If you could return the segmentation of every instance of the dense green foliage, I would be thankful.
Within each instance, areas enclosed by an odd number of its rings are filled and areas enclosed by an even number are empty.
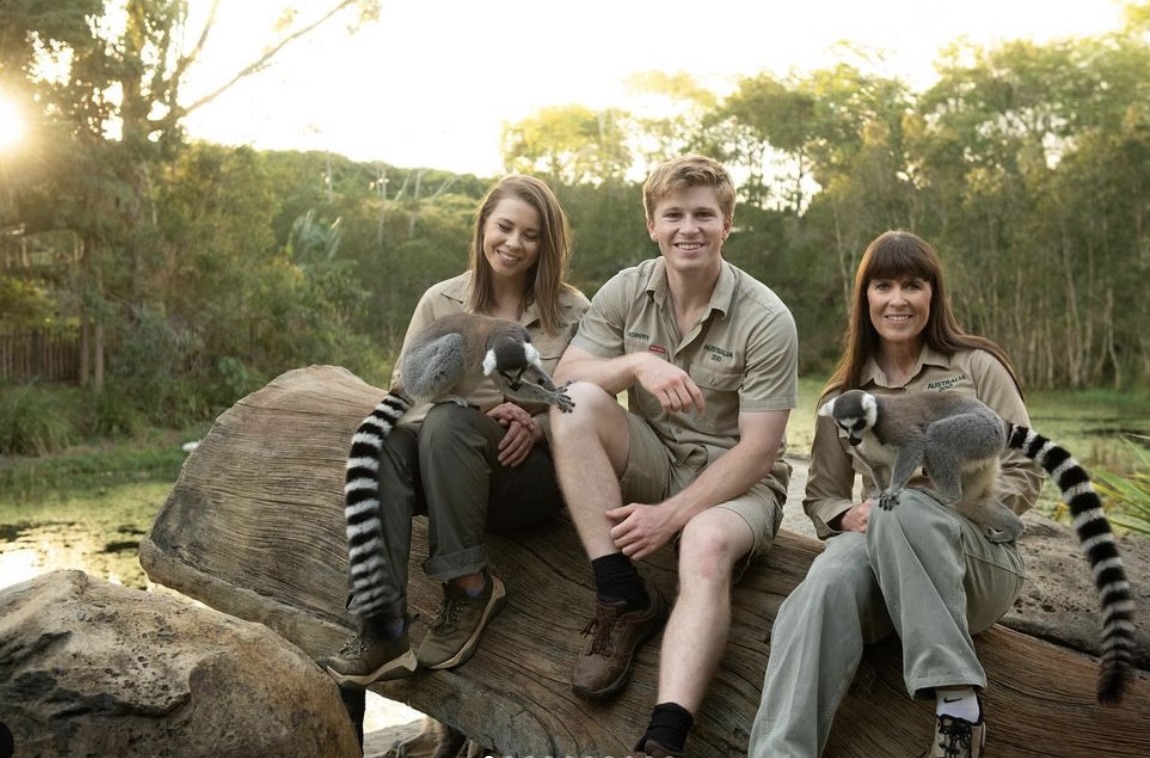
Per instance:
[[[702,150],[725,161],[742,185],[727,257],[774,288],[792,308],[800,327],[802,372],[824,375],[837,354],[851,273],[867,241],[888,228],[910,228],[932,241],[944,256],[961,322],[1005,345],[1030,387],[1131,389],[1150,383],[1150,339],[1144,317],[1150,284],[1150,2],[1130,3],[1128,28],[1117,34],[1037,44],[1018,42],[987,49],[960,44],[940,56],[938,81],[923,93],[845,62],[826,70],[780,78],[764,73],[746,77],[728,97],[719,97],[681,75],[650,74],[640,84],[678,106],[673,115],[654,117],[574,106],[549,108],[506,128],[503,143],[506,168],[535,172],[551,181],[574,223],[573,277],[590,294],[615,271],[656,253],[645,232],[639,179],[653,163],[686,150]],[[72,423],[54,426],[48,413],[30,413],[6,448],[30,452],[88,435],[124,434],[147,425],[183,426],[213,416],[284,370],[313,363],[341,364],[382,385],[416,300],[426,286],[464,269],[475,206],[493,178],[358,162],[333,154],[255,151],[188,142],[181,128],[180,79],[195,60],[175,42],[185,8],[179,0],[63,0],[58,3],[18,2],[0,5],[0,92],[18,101],[35,126],[18,152],[0,155],[0,332],[50,328],[77,335],[85,349],[80,384],[97,399],[81,403]],[[10,388],[1,392],[5,409],[35,402]],[[48,77],[45,61],[66,65],[67,75]]]

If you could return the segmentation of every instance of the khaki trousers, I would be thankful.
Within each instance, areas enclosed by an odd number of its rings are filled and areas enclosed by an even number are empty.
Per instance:
[[[825,748],[836,711],[854,676],[866,644],[876,642],[894,631],[902,642],[904,680],[908,693],[916,697],[929,696],[935,687],[951,685],[987,686],[985,673],[977,657],[971,636],[989,627],[1009,609],[1023,587],[1024,567],[1015,545],[989,543],[972,523],[925,493],[907,489],[893,510],[872,509],[867,533],[841,533],[828,538],[825,551],[814,560],[807,576],[782,604],[772,630],[771,647],[760,706],[751,730],[749,758],[817,758]]]
[[[380,615],[384,618],[397,618],[405,614],[413,518],[424,513],[428,520],[429,555],[422,568],[430,578],[444,582],[456,577],[481,571],[488,563],[486,533],[507,531],[541,521],[564,508],[548,446],[538,443],[523,463],[509,469],[498,462],[498,444],[505,431],[496,421],[476,409],[445,401],[432,407],[420,423],[398,425],[387,438],[381,458],[379,472],[384,545],[379,558],[387,565],[387,610]]]

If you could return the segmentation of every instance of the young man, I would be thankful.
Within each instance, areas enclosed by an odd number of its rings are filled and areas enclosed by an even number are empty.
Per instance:
[[[681,756],[693,718],[720,660],[730,623],[730,586],[750,559],[770,546],[780,522],[790,470],[782,458],[784,428],[797,396],[797,336],[791,312],[769,288],[722,259],[722,244],[731,231],[736,190],[724,167],[705,157],[690,154],[659,166],[643,186],[648,232],[662,255],[618,273],[599,290],[555,372],[556,381],[567,382],[577,408],[570,414],[552,413],[553,449],[560,485],[594,574],[598,597],[588,642],[573,671],[573,691],[596,700],[613,695],[625,685],[637,647],[661,628],[668,614],[666,599],[641,577],[634,563],[678,538],[679,592],[662,641],[657,706],[637,748],[650,756]],[[615,395],[628,391],[628,409],[617,404]]]

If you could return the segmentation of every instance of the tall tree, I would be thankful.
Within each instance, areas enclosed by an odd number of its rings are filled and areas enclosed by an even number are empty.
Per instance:
[[[591,183],[596,184],[623,177],[633,160],[627,144],[627,134],[631,124],[627,113],[613,109],[595,111],[584,106],[572,105],[544,108],[534,115],[505,127],[502,139],[502,154],[508,170],[535,173],[569,184]]]
[[[20,87],[40,108],[38,122],[57,137],[50,147],[62,169],[44,179],[43,198],[51,197],[58,211],[37,214],[41,223],[69,228],[79,237],[82,248],[80,281],[86,290],[81,300],[85,355],[91,355],[92,387],[102,391],[105,328],[130,322],[136,306],[148,298],[142,287],[147,271],[163,257],[157,226],[156,176],[176,154],[183,141],[182,119],[203,107],[243,79],[257,73],[290,44],[334,18],[355,13],[362,22],[376,17],[378,0],[333,0],[317,13],[305,18],[288,11],[277,37],[251,61],[195,102],[184,101],[182,85],[209,39],[222,3],[212,0],[205,23],[188,48],[181,43],[188,16],[188,0],[62,0],[50,4],[29,0],[13,0],[0,7],[0,82],[21,78]]]

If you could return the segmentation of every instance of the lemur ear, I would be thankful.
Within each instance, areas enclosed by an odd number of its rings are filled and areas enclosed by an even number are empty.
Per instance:
[[[831,399],[822,405],[819,409],[817,413],[818,416],[829,417],[833,416],[834,410],[834,404],[835,400]]]
[[[495,370],[497,366],[497,358],[493,349],[489,349],[486,354],[482,363],[484,376],[490,376]]]
[[[535,365],[542,370],[541,355],[532,343],[526,342],[524,346],[525,357],[528,364]]]

